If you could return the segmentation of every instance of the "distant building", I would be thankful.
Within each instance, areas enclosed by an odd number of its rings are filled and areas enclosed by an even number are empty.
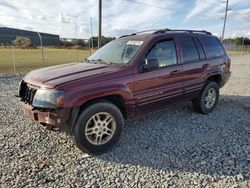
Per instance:
[[[38,32],[17,29],[4,27],[0,27],[0,44],[7,45],[11,45],[16,38],[17,36],[28,37],[31,41],[32,45],[39,46],[40,46],[40,41],[39,37]],[[42,42],[44,46],[59,46],[60,44],[60,40],[59,35],[50,34],[46,33],[41,33],[39,32],[42,38]]]
[[[79,42],[81,43],[88,44],[89,40],[90,39],[83,39],[69,38],[61,38],[59,39],[63,42],[67,42],[78,43],[76,42],[80,43]]]

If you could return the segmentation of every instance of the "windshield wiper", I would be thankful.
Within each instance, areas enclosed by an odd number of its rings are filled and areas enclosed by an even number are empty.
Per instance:
[[[101,59],[87,59],[88,62],[93,62],[98,63],[96,62],[103,64],[110,64]]]
[[[107,62],[101,59],[85,59],[85,61],[89,63],[94,62],[95,64],[98,63],[110,65],[118,65],[127,66],[127,64],[125,63],[118,63],[110,62],[112,61]]]
[[[128,66],[128,64],[126,63],[115,63],[110,61],[109,64],[110,65],[115,65],[124,66]]]
[[[83,62],[91,63],[90,62],[92,61],[88,59],[84,59]]]

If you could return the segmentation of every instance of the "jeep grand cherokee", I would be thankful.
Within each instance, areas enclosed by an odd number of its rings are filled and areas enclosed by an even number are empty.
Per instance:
[[[51,129],[67,126],[77,147],[86,152],[96,154],[104,152],[116,143],[121,133],[125,119],[170,105],[177,102],[191,100],[193,104],[194,111],[204,114],[211,112],[217,105],[219,97],[219,90],[228,80],[230,76],[230,65],[231,61],[218,38],[206,31],[161,29],[149,32],[141,32],[121,37],[105,45],[84,61],[80,62],[55,66],[34,70],[27,74],[20,83],[19,93],[22,103],[22,108],[25,115],[40,123],[45,127]]]

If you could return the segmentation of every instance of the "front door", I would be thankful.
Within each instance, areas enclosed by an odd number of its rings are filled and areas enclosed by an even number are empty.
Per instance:
[[[146,55],[145,60],[141,62],[140,69],[139,73],[135,74],[134,79],[134,90],[133,95],[136,100],[137,108],[137,112],[150,111],[156,108],[175,102],[181,98],[183,94],[182,77],[182,64],[178,62],[175,40],[172,38],[169,38],[156,42]]]

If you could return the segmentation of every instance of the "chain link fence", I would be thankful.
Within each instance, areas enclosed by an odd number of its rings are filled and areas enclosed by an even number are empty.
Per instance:
[[[10,43],[0,43],[0,73],[9,73],[26,72],[35,69],[48,66],[68,63],[77,62],[81,61],[88,57],[93,51],[89,44],[90,44],[88,39],[69,39],[65,38],[61,40],[58,39],[58,41],[55,45],[51,45],[47,46],[42,44],[45,44],[54,40],[54,38],[42,37],[38,32],[39,44],[41,45],[33,45],[33,41],[29,41],[27,37],[20,38],[20,41],[17,41],[18,37]]]
[[[239,55],[250,54],[250,46],[248,45],[237,45],[233,43],[225,43],[223,44],[225,49],[228,53],[229,55],[234,56]]]

